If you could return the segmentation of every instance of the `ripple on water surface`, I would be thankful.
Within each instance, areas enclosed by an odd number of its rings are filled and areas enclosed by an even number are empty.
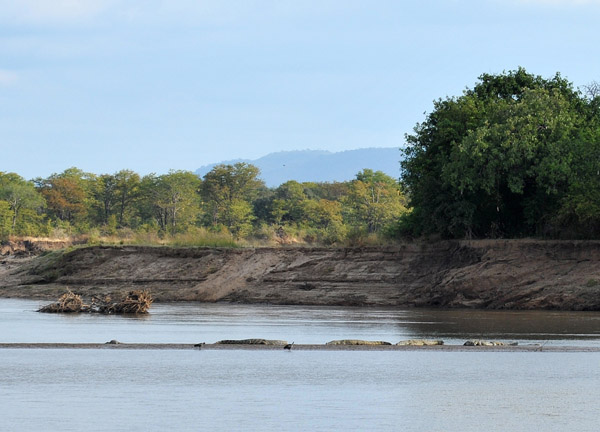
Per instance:
[[[597,367],[597,353],[443,353],[439,352],[211,351],[1,350],[0,375],[0,411],[3,427],[17,431],[194,430],[228,431],[233,430],[264,431],[298,430],[391,431],[472,431],[491,430],[597,431],[596,409],[600,401],[600,371]]]

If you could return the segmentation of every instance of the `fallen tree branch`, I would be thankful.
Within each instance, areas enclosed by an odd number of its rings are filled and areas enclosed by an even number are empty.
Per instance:
[[[57,302],[44,306],[38,310],[38,312],[53,313],[89,313],[112,314],[147,314],[151,305],[153,300],[149,292],[138,290],[130,291],[125,298],[119,301],[113,302],[109,296],[100,297],[94,295],[90,304],[85,304],[80,296],[69,290],[69,291],[61,296]]]

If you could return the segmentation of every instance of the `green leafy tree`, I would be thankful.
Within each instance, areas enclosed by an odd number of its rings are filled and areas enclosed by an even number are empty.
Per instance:
[[[37,191],[34,184],[13,173],[0,173],[0,199],[7,203],[11,214],[10,233],[16,233],[18,232],[24,235],[33,235],[34,233],[24,228],[24,226],[18,227],[18,223],[26,213],[28,220],[35,219],[40,219],[41,224],[41,218],[36,218],[37,211],[42,209],[44,205],[44,199]],[[33,213],[26,211],[28,210],[33,211]],[[29,228],[35,228],[30,226]]]
[[[576,149],[572,162],[573,173],[566,196],[562,198],[556,221],[559,228],[558,236],[570,238],[600,238],[600,122],[597,118],[589,120],[589,127],[581,139],[574,143]]]
[[[350,182],[304,182],[302,184],[306,197],[310,199],[326,199],[330,201],[340,201],[347,195]]]
[[[119,226],[123,226],[128,225],[129,221],[133,214],[134,207],[136,200],[140,197],[141,180],[139,174],[136,173],[130,170],[121,170],[114,175],[116,187],[116,207],[117,221]]]
[[[0,200],[0,241],[3,241],[9,238],[12,230],[12,223],[14,212],[10,209],[10,205],[7,201]]]
[[[412,235],[437,234],[449,237],[490,237],[541,234],[555,229],[556,217],[576,172],[573,163],[582,134],[589,126],[589,118],[594,115],[586,101],[559,74],[549,80],[529,74],[523,68],[500,75],[482,75],[474,89],[468,90],[460,97],[437,101],[425,122],[416,126],[414,135],[407,135],[406,157],[402,164],[404,185],[409,194],[413,211],[402,219],[404,226]]]
[[[339,201],[333,201],[325,199],[309,200],[304,201],[304,212],[306,224],[315,230],[317,235],[317,240],[326,244],[331,244],[342,241],[346,235],[347,229],[343,222],[342,209],[342,203]]]
[[[293,180],[284,183],[275,190],[274,198],[271,204],[271,213],[273,220],[276,224],[289,223],[300,223],[305,217],[305,203],[308,197],[305,195],[303,185]]]
[[[116,180],[113,175],[104,174],[97,177],[96,181],[93,188],[93,192],[95,200],[95,207],[98,214],[97,219],[101,224],[107,225],[110,218],[113,215],[115,206],[117,201]]]
[[[59,174],[53,174],[46,179],[36,179],[38,189],[46,201],[48,212],[51,216],[61,221],[84,226],[93,204],[93,188],[96,180],[94,175],[82,171],[76,168],[70,168]]]
[[[237,163],[233,165],[217,165],[203,177],[201,192],[203,203],[206,213],[208,224],[214,227],[221,225],[225,226],[233,233],[243,232],[251,222],[253,217],[251,204],[264,186],[264,182],[258,178],[260,172],[258,168],[252,165],[244,163]]]
[[[197,221],[200,210],[200,200],[198,192],[202,182],[194,173],[187,171],[171,171],[167,174],[159,176],[151,175],[144,177],[140,186],[145,197],[145,205],[141,208],[146,217],[151,213],[159,228],[163,231],[171,233],[182,232]]]
[[[252,223],[255,218],[253,211],[252,205],[247,201],[235,198],[225,210],[224,219],[230,232],[235,236],[239,238],[246,236],[252,231]]]
[[[112,225],[123,227],[132,225],[132,218],[135,213],[135,209],[134,205],[140,194],[141,179],[138,174],[130,170],[122,170],[112,175],[104,174],[97,177],[92,188],[94,197],[93,205],[95,209],[97,223],[108,225],[110,220]]]
[[[406,210],[406,204],[405,199],[396,180],[380,171],[375,172],[369,169],[365,169],[357,174],[356,179],[350,183],[347,196],[344,201],[350,223],[356,227],[364,227],[368,233],[378,233],[387,225],[395,224],[397,220]]]

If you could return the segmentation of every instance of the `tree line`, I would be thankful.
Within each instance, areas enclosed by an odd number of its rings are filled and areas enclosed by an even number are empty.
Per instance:
[[[133,233],[152,233],[164,237],[204,230],[238,239],[296,238],[300,241],[331,244],[369,237],[512,238],[530,236],[548,238],[600,238],[600,85],[594,82],[580,90],[559,74],[547,79],[520,69],[496,75],[482,74],[473,89],[466,89],[461,96],[436,100],[431,113],[407,135],[399,181],[380,172],[364,169],[352,181],[335,183],[287,182],[276,188],[267,188],[261,180],[258,168],[249,164],[219,165],[201,178],[188,171],[171,171],[166,174],[141,176],[130,170],[98,175],[71,168],[43,179],[26,180],[14,173],[0,173],[0,237],[95,233],[122,236]]]
[[[202,178],[189,171],[171,171],[166,174],[141,176],[132,170],[122,170],[116,173],[97,175],[73,168],[42,178],[27,180],[14,173],[0,173],[0,240],[14,236],[68,236],[81,235],[129,237],[142,233],[164,237],[204,232],[215,233],[237,239],[279,240],[327,244],[341,243],[353,238],[389,236],[406,207],[406,201],[397,180],[379,171],[363,170],[351,181],[335,183],[301,183],[291,180],[275,188],[267,188],[261,179],[259,169],[251,164],[239,163],[232,165],[218,165]]]

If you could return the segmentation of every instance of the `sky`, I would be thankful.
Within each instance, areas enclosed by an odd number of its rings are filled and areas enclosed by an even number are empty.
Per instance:
[[[432,110],[435,99],[459,95],[483,73],[500,73],[523,66],[528,72],[549,78],[558,72],[578,87],[600,80],[599,30],[600,0],[123,0],[0,0],[0,172],[15,172],[28,179],[48,176],[74,166],[99,175],[129,168],[141,174],[166,173],[171,169],[192,170],[210,163],[239,158],[255,159],[275,151],[314,149],[338,151],[369,147],[403,147],[405,135]]]

